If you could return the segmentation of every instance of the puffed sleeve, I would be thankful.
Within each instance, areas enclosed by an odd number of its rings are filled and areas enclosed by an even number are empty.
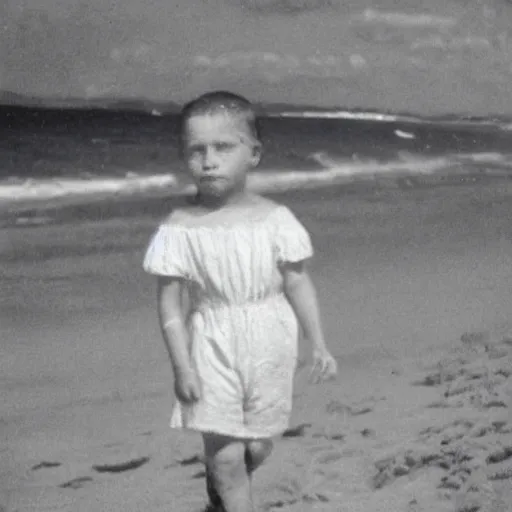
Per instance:
[[[189,262],[186,237],[183,229],[172,225],[163,224],[158,229],[151,239],[144,258],[143,265],[143,269],[149,274],[172,277],[189,278]]]
[[[276,216],[277,225],[276,244],[277,260],[279,264],[298,262],[311,258],[314,252],[309,234],[303,225],[287,207],[280,207],[280,214]]]

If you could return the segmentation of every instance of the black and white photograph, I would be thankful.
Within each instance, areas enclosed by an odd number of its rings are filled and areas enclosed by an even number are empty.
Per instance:
[[[0,512],[512,512],[512,1],[499,0],[0,0]]]

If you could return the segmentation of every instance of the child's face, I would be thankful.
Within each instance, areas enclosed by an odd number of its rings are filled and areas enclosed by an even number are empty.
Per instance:
[[[185,128],[185,136],[184,153],[188,168],[201,194],[216,197],[224,197],[244,188],[247,171],[253,168],[259,163],[260,155],[259,144],[251,136],[249,128],[244,120],[228,113],[214,113],[193,115],[188,121]]]

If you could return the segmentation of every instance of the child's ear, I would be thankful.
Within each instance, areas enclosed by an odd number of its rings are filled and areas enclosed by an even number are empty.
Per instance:
[[[253,147],[251,162],[252,166],[255,167],[259,164],[261,159],[262,153],[262,147],[260,143],[256,143]]]

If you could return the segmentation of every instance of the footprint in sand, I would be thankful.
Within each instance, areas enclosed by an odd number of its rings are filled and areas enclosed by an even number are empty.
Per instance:
[[[42,469],[60,467],[62,463],[58,462],[43,461],[38,464],[32,467],[32,471],[36,471]]]
[[[63,483],[59,485],[60,488],[76,490],[82,488],[85,484],[93,481],[92,477],[85,476],[81,477],[78,477]],[[32,471],[38,471],[44,469],[50,469],[60,467],[63,465],[59,462],[47,461],[43,461],[32,467]],[[0,507],[0,512],[2,512],[1,509]]]
[[[317,456],[313,462],[315,464],[325,465],[328,464],[341,460],[344,456],[339,452],[331,450],[321,453]]]
[[[59,485],[60,488],[67,488],[75,490],[82,488],[83,488],[85,483],[88,483],[93,481],[94,480],[90,477],[78,477],[69,481]]]
[[[285,508],[302,503],[306,504],[325,503],[332,501],[326,493],[307,491],[302,491],[299,489],[295,490],[291,489],[286,486],[278,486],[280,491],[289,496],[281,499],[270,500],[262,504],[262,510],[270,512],[276,510]]]
[[[491,481],[495,481],[508,480],[512,479],[512,464],[505,467],[499,468],[489,473],[488,478]]]
[[[370,400],[366,399],[363,404],[347,405],[337,400],[331,400],[326,407],[326,412],[330,415],[335,416],[339,414],[353,416],[358,416],[370,413],[374,410],[373,403],[379,400],[383,400],[383,398],[374,400],[373,396]],[[282,435],[283,438],[287,438],[306,437],[308,430],[314,426],[310,423],[301,423],[301,424],[288,428]],[[310,437],[318,439],[320,438],[332,441],[344,441],[347,435],[337,431],[332,433],[323,431],[321,432],[313,432]],[[365,437],[373,437],[374,431],[370,429],[362,429],[361,434]],[[372,404],[368,404],[369,400]]]
[[[373,429],[369,428],[365,428],[360,431],[362,437],[369,438],[375,438],[376,436],[376,431]]]
[[[489,464],[493,464],[502,462],[508,459],[512,458],[512,445],[506,446],[492,453],[487,457],[486,462]]]
[[[93,469],[97,472],[102,473],[118,473],[132,470],[137,469],[142,466],[149,462],[150,458],[148,457],[139,457],[141,458],[132,459],[127,461],[114,464],[93,465]]]
[[[512,479],[512,439],[511,444],[494,451],[488,455],[486,461],[489,465],[488,479],[492,481]]]
[[[347,414],[350,416],[357,416],[369,413],[373,411],[373,407],[369,405],[355,405],[357,406],[343,404],[343,403],[337,400],[331,400],[327,405],[326,412],[331,415],[342,414]]]
[[[263,504],[262,510],[269,512],[278,509],[286,508],[295,505],[299,503],[306,503],[311,504],[320,502],[322,503],[326,503],[331,501],[327,495],[320,493],[304,493],[301,497],[297,498],[281,499],[268,502]]]
[[[99,473],[118,473],[136,469],[147,463],[150,460],[149,457],[142,457],[137,459],[133,459],[128,461],[116,464],[93,465],[93,469]],[[84,484],[93,482],[93,477],[84,476],[75,478],[59,485],[60,488],[66,488],[75,490],[84,487]],[[44,467],[48,467],[47,465],[43,466],[40,464],[34,468]],[[51,467],[55,467],[53,464]]]
[[[288,428],[288,429],[283,432],[282,437],[284,438],[305,437],[307,429],[308,429],[313,426],[312,425],[311,423],[303,423],[296,426]]]
[[[512,479],[512,424],[504,418],[510,405],[510,380],[512,364],[512,343],[508,339],[492,345],[486,334],[465,334],[461,339],[465,345],[484,347],[483,351],[463,359],[459,358],[441,362],[422,380],[412,384],[439,387],[441,392],[441,399],[429,407],[459,407],[461,417],[443,425],[433,425],[420,431],[416,443],[411,449],[399,451],[394,455],[376,462],[372,483],[375,489],[383,487],[402,477],[434,466],[444,471],[436,487],[446,492],[449,499],[454,499],[456,512],[471,512],[496,510],[493,504],[496,500],[492,482]]]
[[[390,484],[398,478],[415,473],[430,467],[436,467],[445,470],[448,474],[442,477],[439,486],[440,488],[451,489],[459,489],[471,471],[471,464],[466,464],[474,460],[474,455],[466,452],[458,447],[454,449],[430,448],[426,448],[411,449],[393,456],[378,461],[374,464],[378,472],[372,476],[372,485],[374,489],[379,489]]]
[[[477,438],[486,436],[486,435],[498,433],[499,434],[512,434],[512,424],[510,424],[504,420],[498,420],[489,422],[484,422],[476,424],[471,433],[471,436]]]
[[[204,456],[196,454],[188,458],[182,459],[180,459],[177,461],[179,465],[183,466],[187,466],[199,464],[204,464],[205,460],[204,461]]]
[[[196,454],[192,456],[187,458],[178,459],[174,462],[165,466],[164,465],[164,469],[169,469],[174,468],[178,465],[183,467],[197,465],[204,465],[205,461],[204,456],[200,454]]]
[[[424,378],[418,381],[413,381],[412,385],[418,386],[433,387],[437,387],[453,381],[462,374],[462,370],[459,365],[462,364],[458,361],[447,364],[445,363],[436,365],[436,369],[431,373],[427,374]]]
[[[477,331],[475,332],[467,332],[462,334],[460,338],[461,343],[465,346],[470,348],[476,350],[483,348],[485,350],[489,346],[490,340],[490,334],[487,332],[481,332]]]
[[[312,435],[313,438],[318,439],[323,439],[331,441],[344,441],[346,437],[346,434],[340,433],[339,433],[317,432]]]
[[[499,343],[487,344],[485,352],[463,360],[459,359],[445,361],[437,366],[434,371],[425,376],[422,380],[412,383],[415,385],[439,387],[443,389],[440,399],[430,404],[429,408],[463,408],[469,405],[480,410],[504,409],[509,407],[510,400],[506,390],[508,380],[512,374],[511,366],[512,362],[512,347],[503,341]],[[477,336],[477,340],[481,339]]]
[[[282,434],[282,438],[286,439],[289,438],[307,437],[308,431],[313,428],[313,424],[309,423],[303,423],[293,427],[291,427]],[[325,439],[331,441],[343,441],[347,435],[337,432],[331,433],[326,431],[323,429],[319,432],[312,432],[310,437],[314,439]]]

